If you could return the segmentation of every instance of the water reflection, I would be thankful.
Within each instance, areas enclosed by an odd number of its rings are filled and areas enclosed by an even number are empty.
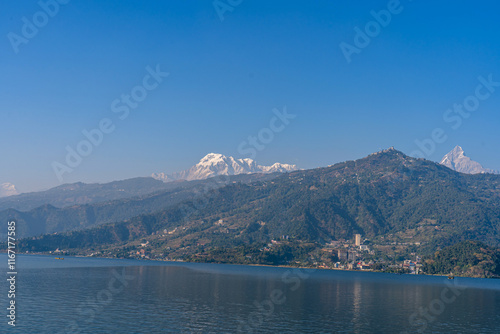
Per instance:
[[[446,282],[441,278],[326,271],[310,271],[270,268],[185,264],[173,264],[146,266],[133,263],[126,267],[108,266],[79,267],[68,264],[68,268],[43,269],[40,262],[33,268],[20,271],[18,303],[19,325],[12,333],[67,333],[76,323],[81,333],[234,333],[239,332],[270,333],[399,333],[403,331],[414,334],[421,328],[411,324],[410,316],[440,297]],[[457,279],[469,287],[429,323],[426,331],[430,333],[471,332],[496,333],[500,317],[500,287],[497,281]],[[123,270],[130,279],[121,291],[110,290],[110,280]],[[4,291],[6,286],[2,281],[0,288]]]

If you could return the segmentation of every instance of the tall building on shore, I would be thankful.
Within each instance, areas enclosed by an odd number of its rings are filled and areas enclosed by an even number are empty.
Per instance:
[[[361,244],[361,234],[355,234],[355,246],[360,246]]]

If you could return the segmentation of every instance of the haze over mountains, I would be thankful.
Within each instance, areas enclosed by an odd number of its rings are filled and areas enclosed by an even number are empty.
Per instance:
[[[244,159],[236,159],[232,157],[216,153],[209,153],[204,157],[195,165],[189,169],[176,173],[171,174],[157,173],[152,174],[153,178],[166,182],[170,182],[178,180],[188,180],[188,181],[205,179],[221,175],[232,175],[258,173],[280,173],[293,171],[298,169],[296,165],[277,163],[270,166],[263,166],[259,165],[253,160],[248,158]]]
[[[485,168],[479,163],[473,160],[466,156],[464,151],[461,146],[456,146],[455,148],[443,157],[440,163],[441,164],[455,171],[467,174],[477,174],[482,173],[499,174],[499,172],[497,171]]]
[[[49,205],[61,208],[68,206],[88,204],[143,195],[171,188],[175,185],[168,185],[162,182],[149,177],[141,177],[101,184],[95,183],[87,184],[79,182],[71,184],[64,184],[45,191],[26,193],[0,198],[0,210],[9,209],[14,209],[24,211],[30,210],[43,205]]]

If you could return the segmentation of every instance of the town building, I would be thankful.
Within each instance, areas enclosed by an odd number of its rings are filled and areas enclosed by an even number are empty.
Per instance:
[[[361,244],[361,234],[355,234],[355,246],[360,246]]]
[[[348,252],[345,250],[338,250],[338,257],[340,261],[347,261],[348,259]]]

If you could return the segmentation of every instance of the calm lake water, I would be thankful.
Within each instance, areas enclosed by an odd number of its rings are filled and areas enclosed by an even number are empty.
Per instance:
[[[0,333],[291,333],[500,333],[500,280],[456,278],[452,281],[442,277],[436,277],[371,273],[205,264],[173,263],[145,261],[78,258],[66,257],[64,261],[45,256],[19,256],[17,260],[18,272],[16,286],[16,328],[7,325],[7,280],[1,281],[2,320]],[[6,274],[7,256],[0,253],[0,263]]]

